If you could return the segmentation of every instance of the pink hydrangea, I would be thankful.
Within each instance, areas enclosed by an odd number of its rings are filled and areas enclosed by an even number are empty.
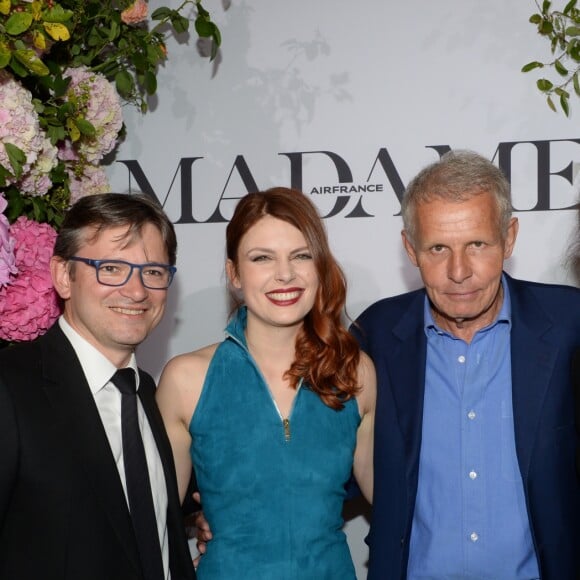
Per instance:
[[[28,271],[20,274],[11,285],[0,289],[0,317],[2,321],[0,328],[0,338],[9,341],[26,341],[33,340],[44,333],[54,324],[60,313],[60,309],[57,296],[52,284],[50,273],[43,271]]]
[[[115,147],[123,123],[120,98],[113,84],[102,75],[91,71],[85,67],[68,68],[64,75],[71,77],[71,80],[68,91],[69,99],[72,95],[80,106],[80,111],[83,117],[93,125],[96,131],[95,137],[91,138],[83,136],[73,145],[82,159],[90,163],[96,164]],[[60,149],[59,155],[66,154],[66,149]],[[66,147],[71,148],[70,143]]]
[[[57,153],[57,148],[52,146],[49,139],[45,138],[43,147],[38,157],[36,162],[28,174],[23,177],[17,184],[19,191],[28,193],[32,196],[46,195],[53,184],[50,178],[50,171],[58,164]]]
[[[0,195],[0,288],[8,283],[11,275],[15,275],[17,271],[15,260],[14,248],[15,240],[10,234],[10,228],[9,223],[6,217],[3,213],[7,206],[7,202],[1,192]]]
[[[49,269],[49,264],[53,251],[57,233],[49,224],[43,223],[39,223],[24,216],[20,216],[11,226],[11,234],[15,240],[16,244],[16,248],[15,253],[17,266],[20,272],[23,268],[32,269]]]
[[[88,163],[84,168],[80,176],[76,175],[77,172],[69,171],[70,204],[75,203],[79,199],[88,195],[92,195],[111,192],[110,184],[105,171],[101,166],[96,166]]]
[[[121,20],[126,24],[133,25],[138,24],[145,21],[148,15],[148,6],[146,0],[135,0],[135,2],[129,7],[121,12]]]
[[[0,71],[0,143],[9,143],[22,150],[26,158],[22,168],[22,174],[20,180],[17,184],[20,192],[27,195],[41,195],[47,192],[51,184],[48,174],[56,164],[56,150],[52,145],[39,125],[39,120],[33,106],[31,93],[25,89],[6,72]],[[0,147],[0,165],[11,171],[12,167],[4,147]],[[6,185],[16,183],[16,179],[8,178]],[[38,185],[43,191],[39,193],[36,188]],[[45,179],[39,179],[42,175]]]
[[[60,313],[59,301],[52,283],[49,264],[56,238],[56,231],[47,224],[41,224],[22,216],[10,227],[10,233],[15,241],[15,255],[18,272],[8,285],[0,288],[0,338],[9,341],[23,341],[32,340],[45,332],[55,321]]]

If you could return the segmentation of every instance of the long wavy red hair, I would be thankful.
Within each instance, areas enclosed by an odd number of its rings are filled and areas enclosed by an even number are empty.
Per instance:
[[[226,230],[226,254],[237,270],[238,264],[238,249],[242,238],[249,229],[267,214],[295,226],[303,235],[311,252],[318,275],[319,285],[312,310],[307,315],[296,340],[294,361],[286,373],[295,389],[301,377],[325,404],[334,409],[341,409],[346,401],[356,395],[359,388],[357,371],[361,353],[356,341],[344,326],[341,317],[345,314],[346,282],[343,272],[330,251],[325,228],[314,204],[300,191],[281,187],[277,187],[262,192],[250,193],[240,200]]]

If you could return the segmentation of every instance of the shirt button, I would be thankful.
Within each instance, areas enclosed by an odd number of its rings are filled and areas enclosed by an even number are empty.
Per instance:
[[[458,362],[463,364],[464,363],[466,359],[464,355],[460,355],[458,358]]]
[[[476,532],[472,532],[470,535],[470,538],[472,542],[474,542],[478,541],[479,537],[477,533]]]
[[[473,470],[469,472],[469,475],[470,479],[474,480],[476,479],[478,475],[476,471]]]
[[[476,413],[472,410],[470,410],[467,415],[470,420],[471,420],[475,419],[476,415]]]

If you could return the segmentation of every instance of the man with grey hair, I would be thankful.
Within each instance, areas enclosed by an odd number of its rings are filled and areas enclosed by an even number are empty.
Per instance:
[[[353,329],[363,349],[374,359],[378,382],[375,435],[374,502],[370,534],[369,580],[477,578],[562,580],[575,578],[580,568],[580,490],[573,463],[578,437],[574,429],[574,410],[570,368],[573,351],[580,345],[580,291],[576,288],[515,280],[502,271],[504,262],[513,252],[519,222],[511,214],[510,185],[498,168],[475,152],[451,152],[421,171],[408,187],[402,203],[404,247],[411,262],[419,268],[424,285],[422,289],[376,302],[361,315]]]

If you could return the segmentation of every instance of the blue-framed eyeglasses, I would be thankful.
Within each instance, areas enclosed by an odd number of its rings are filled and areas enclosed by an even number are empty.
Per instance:
[[[98,260],[74,256],[68,260],[82,262],[95,268],[96,275],[98,283],[103,285],[117,287],[125,285],[129,280],[135,268],[139,271],[141,282],[145,288],[159,290],[167,289],[171,284],[177,267],[171,265],[155,263],[135,264],[121,260]]]

